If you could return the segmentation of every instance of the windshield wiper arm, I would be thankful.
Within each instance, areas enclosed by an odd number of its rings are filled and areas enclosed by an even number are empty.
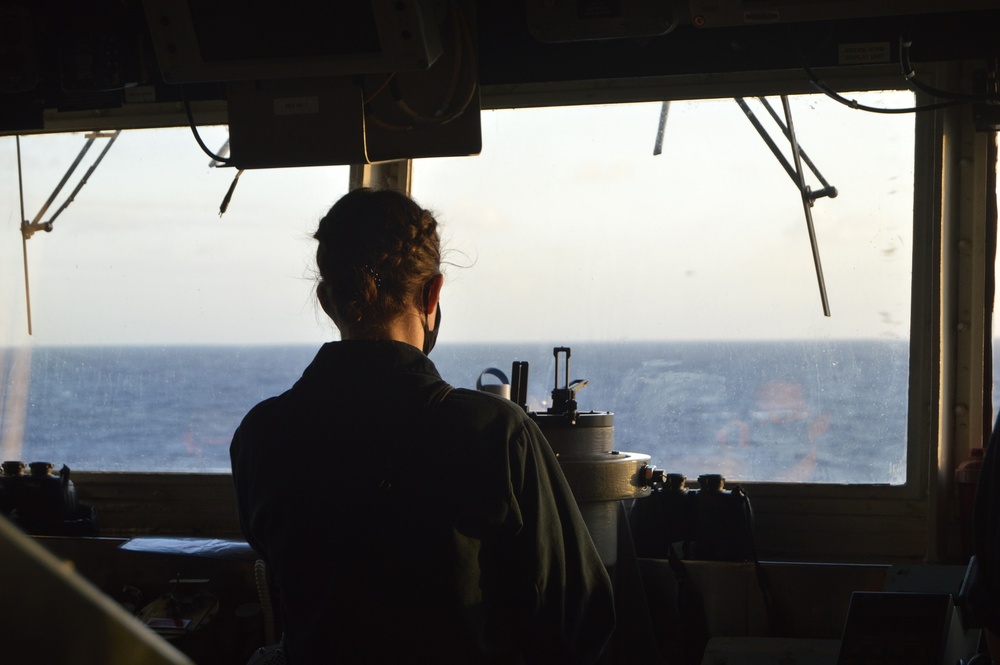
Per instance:
[[[800,147],[796,137],[790,108],[787,96],[782,94],[781,98],[784,114],[784,123],[765,98],[758,98],[778,125],[790,143],[794,165],[790,164],[742,97],[734,98],[764,141],[792,179],[800,193],[808,232],[824,315],[828,317],[831,315],[811,210],[816,199],[825,196],[832,198],[837,197],[838,191],[826,181],[812,162]],[[805,184],[805,176],[802,166],[804,161],[824,187],[814,191]]]
[[[22,220],[22,234],[26,240],[39,230],[51,232],[55,219],[70,205],[96,169],[122,131],[117,129],[113,134],[96,133],[88,135],[86,141],[77,156],[40,210],[32,221]],[[40,222],[50,206],[57,197],[92,145],[96,138],[108,138],[109,140],[101,152],[85,173],[72,192],[47,222]]]

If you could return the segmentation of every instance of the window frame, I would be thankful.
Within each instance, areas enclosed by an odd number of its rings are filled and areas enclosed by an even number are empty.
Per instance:
[[[860,485],[845,486],[745,483],[755,511],[760,558],[808,561],[885,562],[939,561],[953,555],[948,545],[956,526],[952,513],[953,469],[963,452],[983,441],[981,408],[981,381],[975,381],[977,360],[983,361],[983,327],[961,315],[962,307],[975,302],[985,278],[986,233],[980,201],[985,185],[984,138],[972,129],[970,116],[960,108],[919,114],[916,123],[914,177],[914,229],[906,483],[900,486]],[[157,533],[239,535],[231,505],[229,474],[123,473],[82,472],[74,476],[81,499],[98,503],[102,522],[111,534]],[[570,104],[673,100],[804,93],[814,91],[800,71],[710,75],[616,81],[483,87],[483,109]],[[873,66],[816,71],[835,90],[902,89],[898,66]],[[973,70],[981,63],[922,64],[921,77],[936,88],[970,89]],[[213,511],[192,510],[208,498],[214,503]],[[924,95],[918,95],[918,105],[929,102]],[[955,410],[963,404],[969,409],[963,414]]]

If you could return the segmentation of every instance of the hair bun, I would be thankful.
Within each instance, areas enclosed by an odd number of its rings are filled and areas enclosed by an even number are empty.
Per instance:
[[[436,218],[404,194],[390,190],[376,190],[361,188],[352,191],[337,201],[320,223],[314,237],[318,242],[317,265],[327,293],[346,320],[336,322],[339,326],[360,323],[366,327],[381,328],[413,304],[420,305],[425,284],[440,272],[441,251]]]

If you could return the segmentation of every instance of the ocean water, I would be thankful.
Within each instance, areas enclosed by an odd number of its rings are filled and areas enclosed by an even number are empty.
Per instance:
[[[615,448],[648,455],[657,467],[694,478],[703,473],[722,473],[727,479],[836,483],[902,483],[905,478],[908,348],[904,341],[826,342],[579,343],[571,346],[570,378],[589,381],[577,394],[580,411],[609,411],[615,413]],[[229,471],[228,448],[232,433],[247,410],[259,401],[288,389],[316,353],[315,346],[179,347],[42,347],[20,352],[0,349],[0,385],[4,386],[0,440],[4,459],[44,460],[76,470]],[[509,375],[513,360],[529,361],[529,410],[544,411],[556,382],[552,344],[518,345],[441,345],[430,355],[444,378],[455,386],[474,387],[481,370],[495,366]],[[565,384],[561,357],[559,385]]]

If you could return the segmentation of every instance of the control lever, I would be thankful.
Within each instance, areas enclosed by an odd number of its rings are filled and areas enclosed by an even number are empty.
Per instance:
[[[526,411],[528,377],[529,365],[527,361],[514,361],[512,365],[511,378],[511,400],[516,404]]]

